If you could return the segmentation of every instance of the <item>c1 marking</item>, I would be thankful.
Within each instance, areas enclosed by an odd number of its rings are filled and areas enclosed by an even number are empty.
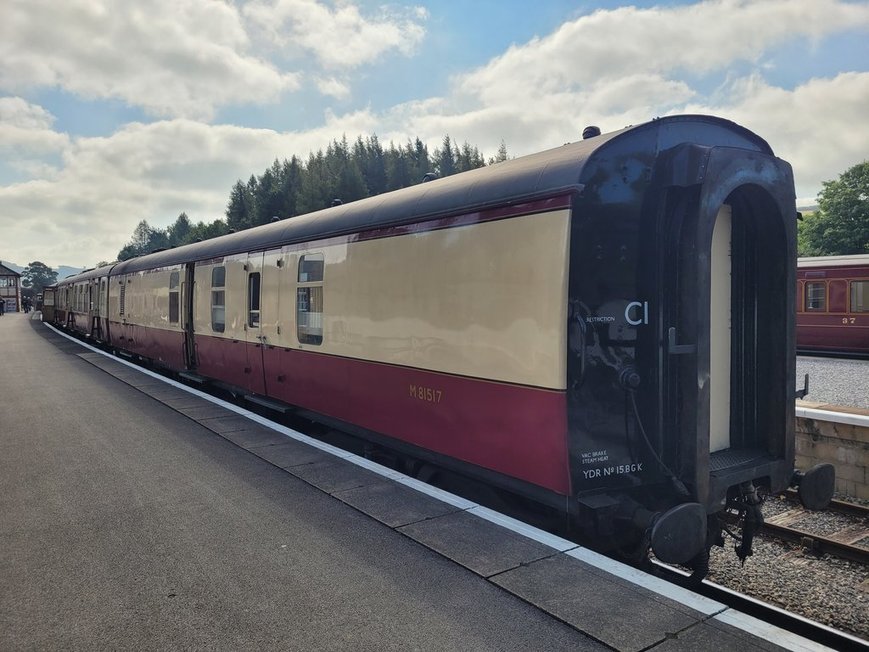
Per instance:
[[[625,310],[625,319],[631,326],[646,325],[649,323],[649,309],[648,302],[633,301],[628,304]],[[638,319],[632,319],[631,314],[632,309],[642,309],[642,316]]]

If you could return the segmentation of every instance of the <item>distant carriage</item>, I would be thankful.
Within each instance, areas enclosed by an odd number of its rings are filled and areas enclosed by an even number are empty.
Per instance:
[[[869,254],[804,258],[798,259],[797,316],[797,353],[833,354],[862,356],[869,356]]]

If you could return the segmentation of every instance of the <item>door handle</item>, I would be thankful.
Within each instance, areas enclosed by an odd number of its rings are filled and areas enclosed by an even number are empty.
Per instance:
[[[676,328],[671,326],[668,330],[668,352],[670,355],[695,354],[697,349],[696,344],[686,344],[676,345]]]

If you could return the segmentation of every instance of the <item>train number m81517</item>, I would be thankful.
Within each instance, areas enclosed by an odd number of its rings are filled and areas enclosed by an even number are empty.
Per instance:
[[[444,391],[434,388],[411,384],[409,387],[409,395],[410,397],[418,400],[436,404],[440,404]]]

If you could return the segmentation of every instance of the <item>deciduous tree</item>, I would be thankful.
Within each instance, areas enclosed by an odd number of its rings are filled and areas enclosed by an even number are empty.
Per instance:
[[[819,211],[805,217],[799,225],[799,242],[800,254],[806,256],[843,255],[863,253],[869,253],[869,161],[865,161],[850,168],[841,175],[838,180],[824,182],[823,189],[818,197]]]
[[[44,288],[54,284],[57,280],[57,272],[45,264],[39,261],[33,261],[26,267],[22,273],[22,286],[25,288],[32,288],[35,294],[41,293]]]

